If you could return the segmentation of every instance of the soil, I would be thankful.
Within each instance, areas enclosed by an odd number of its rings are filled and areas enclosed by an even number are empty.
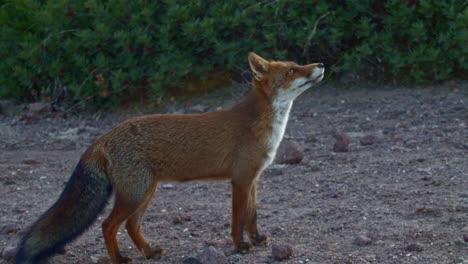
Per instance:
[[[292,256],[281,263],[468,263],[468,243],[463,240],[468,234],[468,82],[450,82],[429,87],[411,88],[374,86],[365,88],[338,88],[334,84],[323,85],[300,96],[293,106],[285,138],[296,141],[303,148],[305,157],[299,164],[284,165],[274,164],[262,174],[258,184],[258,222],[261,230],[269,235],[273,243],[290,246],[293,250]],[[37,120],[19,121],[17,117],[0,115],[0,250],[16,245],[22,233],[34,221],[57,199],[81,154],[94,139],[122,120],[141,113],[96,113],[65,115],[48,115]],[[233,253],[230,238],[230,184],[226,182],[163,183],[146,215],[143,227],[146,237],[165,248],[167,254],[158,260],[147,260],[140,256],[122,226],[118,237],[121,250],[136,263],[181,263],[189,257],[198,255],[210,245],[223,252],[230,263],[275,263],[271,250],[272,246],[258,247],[251,253],[244,255]],[[106,254],[100,226],[110,209],[109,204],[93,226],[74,242],[68,245],[66,253],[50,258],[50,263],[93,263]],[[195,109],[212,110],[230,105],[240,98],[243,88],[235,87],[208,95],[189,99],[177,99],[160,112],[188,112]],[[335,138],[348,137],[350,143],[346,152],[333,152]]]

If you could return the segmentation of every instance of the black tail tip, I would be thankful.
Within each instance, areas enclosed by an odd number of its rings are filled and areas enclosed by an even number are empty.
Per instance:
[[[13,263],[16,264],[31,264],[35,263],[30,256],[27,256],[22,250],[18,250],[20,251],[17,251],[15,257],[14,255],[14,259]]]

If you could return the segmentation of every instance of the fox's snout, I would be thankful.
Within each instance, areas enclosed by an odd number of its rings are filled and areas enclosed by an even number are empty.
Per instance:
[[[325,68],[325,67],[323,63],[316,63],[315,66],[312,71],[310,77],[313,80],[319,78],[324,74]]]
[[[313,66],[311,71],[309,75],[305,78],[309,79],[306,82],[306,83],[315,84],[321,81],[323,78],[325,70],[325,67],[323,63],[316,63],[310,65]]]

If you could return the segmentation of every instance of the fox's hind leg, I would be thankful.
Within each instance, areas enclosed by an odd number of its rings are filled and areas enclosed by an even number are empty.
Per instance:
[[[156,188],[156,184],[151,173],[146,173],[140,171],[139,175],[132,175],[136,177],[117,177],[123,181],[129,179],[138,179],[137,181],[127,182],[119,182],[115,183],[115,203],[111,213],[102,225],[106,247],[108,251],[109,256],[112,263],[131,263],[131,259],[120,254],[116,236],[120,226],[124,221],[128,219],[140,209],[138,208],[142,208],[141,216],[146,209]],[[131,233],[135,230],[130,229],[129,233]]]
[[[157,188],[158,184],[156,182],[149,192],[150,193],[147,197],[145,202],[140,206],[134,214],[129,217],[126,224],[126,228],[129,235],[139,251],[141,252],[144,257],[148,259],[162,256],[164,252],[162,248],[154,245],[153,249],[145,239],[141,231],[141,226],[144,214],[151,203],[153,195]]]
[[[123,197],[118,193],[116,193],[115,202],[112,211],[102,225],[105,243],[111,263],[115,264],[122,263],[131,263],[131,259],[127,257],[121,256],[117,241],[117,233],[122,223],[131,215],[132,215],[141,203],[129,201]]]

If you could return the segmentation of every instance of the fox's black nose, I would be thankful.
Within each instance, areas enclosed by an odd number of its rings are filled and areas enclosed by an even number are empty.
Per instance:
[[[317,66],[317,68],[324,68],[324,64],[323,63],[319,63]]]

